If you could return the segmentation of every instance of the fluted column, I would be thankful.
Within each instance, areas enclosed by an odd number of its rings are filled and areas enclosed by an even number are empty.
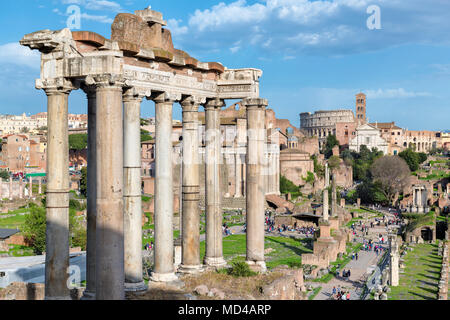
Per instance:
[[[86,86],[83,89],[87,96],[88,104],[88,138],[87,147],[88,151],[87,156],[87,233],[86,260],[86,289],[83,294],[83,299],[90,300],[95,298],[96,283],[95,279],[96,273],[95,269],[96,261],[96,253],[97,201],[97,179],[96,175],[97,169],[97,157],[96,134],[97,118],[96,95],[96,90],[95,86]]]
[[[155,249],[154,253],[155,261],[154,270],[150,280],[158,282],[165,282],[177,280],[174,270],[174,250],[173,227],[173,160],[172,129],[172,113],[174,100],[170,99],[164,94],[160,94],[154,98],[156,113],[156,133],[155,156]]]
[[[220,139],[221,141],[220,124],[220,109],[224,105],[223,101],[217,99],[208,101],[205,106],[206,120],[206,149],[205,153],[206,201],[206,254],[204,260],[205,265],[217,268],[226,265],[223,255],[222,232],[222,215],[221,201],[222,197],[220,187],[220,170],[221,148]]]
[[[183,122],[182,179],[182,187],[183,191],[182,198],[182,263],[180,267],[180,272],[191,273],[196,273],[201,271],[200,251],[200,232],[199,228],[200,224],[199,195],[199,152],[198,129],[198,117],[199,101],[193,97],[189,97],[182,101],[183,115]]]
[[[141,152],[140,127],[141,103],[144,96],[130,89],[125,92],[123,99],[124,105],[124,118],[123,120],[124,138],[124,222],[125,262],[125,289],[128,291],[143,291],[147,289],[143,279],[142,248],[142,203],[141,180]]]
[[[96,105],[98,117],[96,123],[96,169],[97,193],[96,246],[95,279],[96,287],[95,292],[97,300],[124,300],[124,243],[123,186],[123,127],[122,80],[120,76],[106,75],[96,77]]]
[[[70,299],[68,286],[67,285],[69,261],[69,156],[68,133],[68,98],[71,88],[54,87],[45,89],[48,100],[48,105],[47,110],[48,114],[47,123],[48,130],[47,153],[47,164],[46,217],[46,244],[45,267],[45,299],[50,300],[66,300]]]
[[[247,215],[247,251],[246,262],[253,268],[262,272],[266,271],[264,252],[264,205],[265,201],[264,180],[262,173],[262,167],[264,163],[265,123],[265,110],[268,103],[266,99],[246,99],[243,103],[247,109],[247,148],[247,195],[246,199]]]

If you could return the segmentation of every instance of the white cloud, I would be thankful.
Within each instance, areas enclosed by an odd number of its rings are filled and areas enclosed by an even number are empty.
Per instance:
[[[194,11],[184,28],[178,23],[176,27],[185,35],[189,33],[190,37],[177,37],[178,42],[188,50],[201,51],[213,47],[221,50],[234,47],[233,43],[239,40],[243,42],[241,49],[245,51],[245,46],[256,46],[268,51],[309,53],[323,55],[339,55],[373,51],[403,44],[450,44],[450,35],[447,31],[450,27],[450,21],[447,16],[450,9],[450,1],[436,0],[322,0],[261,0],[254,3],[244,0],[238,0],[230,3],[221,2],[207,9]],[[378,5],[381,9],[381,30],[369,30],[366,23],[369,16],[366,11],[369,5]]]
[[[24,66],[36,69],[40,69],[40,56],[39,52],[30,50],[29,48],[22,46],[17,42],[0,45],[0,64],[5,65],[13,65]]]
[[[230,48],[231,53],[233,53],[233,54],[239,51],[240,47],[241,46],[237,46]]]
[[[212,7],[211,9],[207,9],[203,11],[197,9],[189,21],[189,26],[197,29],[201,31],[208,29],[221,28],[229,24],[240,24],[260,22],[266,18],[267,8],[263,5],[258,3],[248,6],[246,4],[246,0],[240,0],[227,4],[222,2]]]
[[[170,19],[167,22],[167,26],[170,31],[171,31],[172,35],[179,36],[186,34],[188,31],[188,27],[186,26],[182,26],[178,25],[182,22],[182,20]]]
[[[113,19],[103,15],[104,16],[85,14],[87,13],[82,13],[81,16],[82,19],[90,20],[99,22],[103,23],[107,23],[109,24],[113,23],[114,20]]]
[[[428,97],[432,96],[430,93],[426,92],[420,92],[408,91],[402,88],[397,88],[399,89],[384,89],[372,90],[368,90],[365,92],[367,96],[368,99],[392,99],[411,98],[424,97]]]

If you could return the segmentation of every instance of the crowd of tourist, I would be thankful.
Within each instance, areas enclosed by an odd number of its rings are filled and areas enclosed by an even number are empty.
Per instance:
[[[336,287],[333,287],[332,294],[331,298],[335,300],[350,300],[350,292],[342,289],[341,289],[339,285],[336,289]]]
[[[306,237],[314,237],[314,234],[317,229],[312,226],[299,226],[295,222],[294,226],[282,224],[276,226],[275,224],[275,220],[268,217],[266,217],[265,223],[266,231],[270,233],[275,232],[277,232],[281,234],[284,232],[296,232],[305,236]]]

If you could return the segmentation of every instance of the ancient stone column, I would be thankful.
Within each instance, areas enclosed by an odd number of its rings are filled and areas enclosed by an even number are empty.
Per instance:
[[[325,188],[329,187],[330,179],[330,175],[329,170],[328,163],[325,163]]]
[[[182,260],[180,268],[180,272],[191,273],[196,273],[201,271],[200,251],[200,230],[199,189],[200,191],[199,180],[199,149],[198,126],[198,116],[199,102],[193,97],[188,97],[181,102],[183,110],[183,131],[182,172],[182,213]]]
[[[124,137],[124,208],[124,231],[125,253],[125,289],[128,291],[145,291],[147,288],[143,280],[142,245],[142,202],[141,179],[141,157],[140,125],[141,105],[143,95],[136,93],[134,89],[130,89],[125,92],[123,99],[124,105],[124,117],[123,121]]]
[[[397,240],[396,241],[396,236],[391,236],[390,239],[390,285],[395,287],[399,285],[399,256]]]
[[[262,173],[262,164],[264,163],[265,123],[265,110],[268,103],[266,99],[247,99],[243,102],[247,109],[247,149],[247,195],[246,199],[247,217],[247,249],[246,262],[254,269],[262,272],[266,271],[264,252],[264,205],[265,201],[264,180]]]
[[[23,199],[24,190],[23,185],[23,179],[21,176],[19,179],[19,199]]]
[[[124,300],[124,233],[123,196],[123,116],[122,89],[123,83],[120,76],[110,75],[96,76],[96,112],[98,116],[96,120],[96,166],[97,172],[96,176],[97,186],[96,194],[97,198],[96,243],[95,282],[96,286],[95,293],[97,300]]]
[[[334,175],[333,174],[332,183],[332,214],[331,212],[332,217],[336,217],[337,215],[337,199],[336,184]]]
[[[238,145],[237,148],[235,156],[235,198],[241,198],[242,196],[242,166],[241,155],[239,154],[238,147],[239,149]]]
[[[220,142],[221,138],[220,127],[220,110],[224,103],[220,100],[209,100],[204,107],[206,115],[205,159],[206,197],[206,254],[204,260],[204,264],[211,267],[220,267],[226,265],[223,255],[222,234],[222,210],[221,206],[220,173],[221,145]]]
[[[323,219],[326,221],[328,221],[329,215],[329,197],[328,190],[326,187],[323,191]]]
[[[151,278],[152,281],[161,282],[165,282],[177,280],[174,270],[174,250],[173,227],[173,161],[172,130],[172,112],[174,100],[172,100],[165,94],[160,94],[154,98],[156,109],[156,133],[155,156],[155,249],[154,253],[155,259],[155,266]]]
[[[3,180],[4,179],[0,178],[0,201],[3,200]]]
[[[11,201],[13,198],[13,181],[11,176],[9,179],[9,200]]]
[[[38,195],[41,195],[42,193],[42,178],[39,178],[38,182],[39,180],[38,191]]]
[[[95,86],[85,86],[83,89],[87,95],[88,105],[88,138],[87,147],[88,151],[87,156],[87,233],[86,260],[86,289],[83,294],[83,299],[87,300],[91,300],[95,299],[96,281],[95,282],[96,273],[95,269],[96,261],[96,253],[97,201],[97,179],[96,175],[97,169],[97,157],[96,134],[97,118],[96,95],[96,90]]]
[[[70,299],[68,286],[67,287],[69,260],[69,156],[68,133],[68,98],[71,88],[58,88],[54,87],[45,89],[48,99],[48,117],[47,122],[48,130],[47,153],[47,175],[46,206],[47,210],[46,217],[47,222],[46,235],[45,278],[45,299],[50,300],[66,300]]]
[[[29,179],[29,198],[31,199],[33,195],[33,180],[31,176]]]

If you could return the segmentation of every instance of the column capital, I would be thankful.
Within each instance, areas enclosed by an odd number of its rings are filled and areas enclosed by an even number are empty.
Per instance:
[[[174,103],[181,100],[181,94],[179,94],[171,92],[155,92],[154,94],[153,92],[150,98],[152,100],[156,103]]]
[[[51,95],[61,93],[69,94],[72,90],[75,90],[79,88],[72,82],[72,81],[65,78],[52,78],[50,79],[37,79],[35,85],[36,89],[45,91],[47,95]]]
[[[118,88],[122,89],[125,85],[125,81],[122,75],[114,74],[99,74],[101,75],[97,75],[87,76],[85,79],[85,84],[89,86],[94,86],[97,88],[95,89],[104,88]]]
[[[200,105],[206,102],[206,98],[202,97],[194,96],[189,96],[182,99],[180,103],[183,109],[183,111],[198,111]]]
[[[206,104],[205,102],[204,107],[205,111],[208,110],[219,110],[226,105],[223,99],[216,98],[214,99],[207,99]]]
[[[150,89],[146,88],[136,87],[127,87],[129,88],[125,88],[123,95],[123,102],[126,102],[137,101],[141,102],[143,98],[147,97],[147,98],[151,97],[152,93]]]
[[[247,109],[250,108],[266,108],[268,105],[268,101],[267,99],[257,98],[247,98],[242,101],[242,103]]]

